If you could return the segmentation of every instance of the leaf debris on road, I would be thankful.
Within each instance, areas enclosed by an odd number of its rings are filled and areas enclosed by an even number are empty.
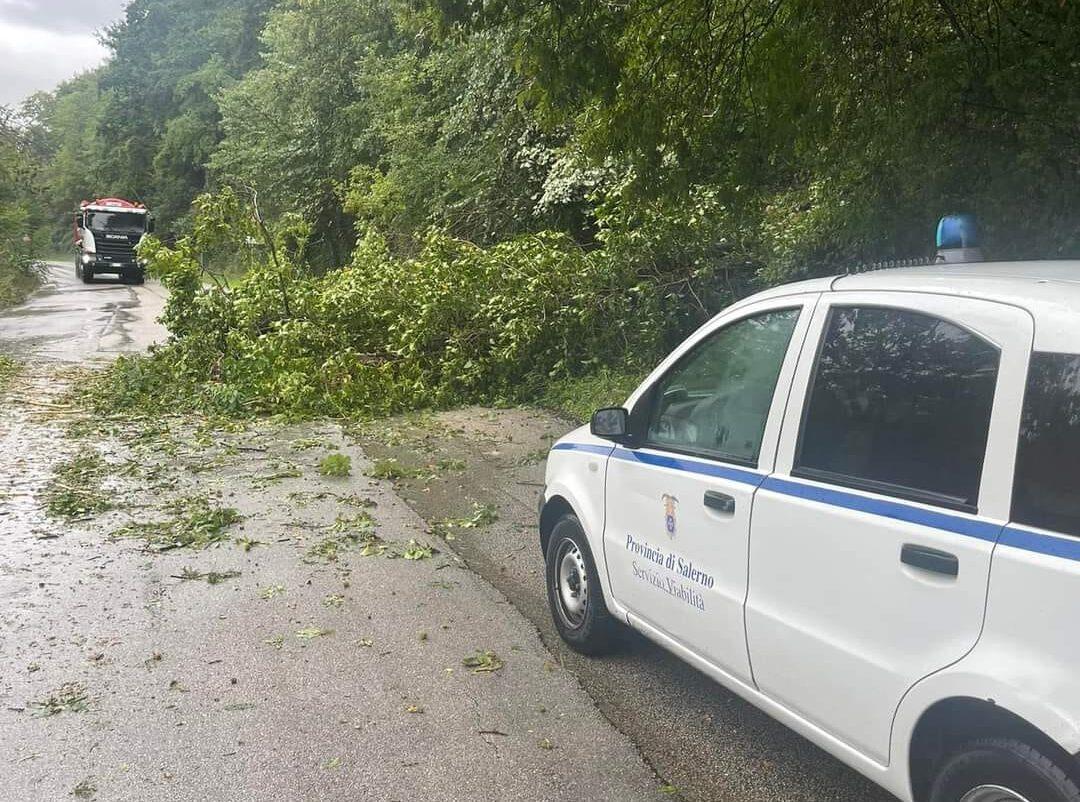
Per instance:
[[[473,655],[463,658],[462,663],[465,667],[472,669],[472,673],[490,673],[502,669],[505,663],[493,651],[487,650],[481,651],[479,650]]]
[[[81,683],[74,682],[64,684],[56,691],[44,699],[29,703],[27,707],[31,711],[31,715],[37,718],[45,718],[64,712],[81,712],[87,709],[88,697],[84,687]]]

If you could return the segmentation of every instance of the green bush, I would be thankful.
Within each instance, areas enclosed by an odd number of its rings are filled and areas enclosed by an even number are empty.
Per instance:
[[[575,422],[587,423],[594,411],[604,407],[621,405],[638,386],[645,377],[648,369],[626,370],[603,367],[588,375],[555,380],[548,385],[540,397],[540,402],[543,406],[561,413]]]
[[[29,235],[30,215],[24,206],[16,203],[10,203],[0,200],[0,309],[20,303],[36,287],[40,280],[39,264],[33,259],[34,251],[33,244]]]
[[[414,258],[394,258],[378,235],[369,235],[360,242],[349,265],[318,278],[303,265],[304,227],[286,223],[269,232],[234,193],[199,198],[193,233],[170,247],[151,239],[141,251],[171,292],[163,318],[174,336],[149,356],[120,359],[98,389],[113,405],[197,406],[224,412],[355,415],[466,403],[535,399],[550,382],[591,374],[601,365],[619,364],[629,371],[656,358],[670,324],[654,280],[641,276],[634,265],[599,250],[587,251],[562,234],[526,235],[485,249],[432,230]],[[253,239],[261,242],[246,273],[236,283],[205,282],[207,254],[224,252]]]
[[[331,477],[348,477],[351,473],[351,457],[341,454],[331,454],[324,457],[320,462],[318,466],[318,471],[322,476]]]

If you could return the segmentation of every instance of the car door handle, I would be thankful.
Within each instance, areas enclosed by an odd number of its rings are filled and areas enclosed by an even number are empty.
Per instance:
[[[705,506],[726,514],[733,514],[735,511],[735,500],[733,496],[723,493],[715,491],[705,491],[703,500]]]
[[[908,543],[902,546],[901,555],[901,562],[916,568],[953,577],[958,576],[959,564],[958,559],[954,554],[923,546]]]

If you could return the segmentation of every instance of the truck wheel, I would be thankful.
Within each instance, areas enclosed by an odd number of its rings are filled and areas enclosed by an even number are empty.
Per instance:
[[[958,751],[945,765],[935,780],[931,791],[930,802],[1080,802],[1080,790],[1066,772],[1053,760],[1034,748],[1014,739],[994,738],[971,742]]]
[[[546,580],[549,604],[556,628],[563,640],[574,650],[587,655],[600,655],[612,650],[617,632],[617,623],[607,610],[596,567],[585,534],[576,516],[567,513],[555,524],[548,545],[546,556]]]
[[[145,275],[143,270],[127,272],[123,274],[123,281],[128,284],[139,285],[143,284],[145,280]]]
[[[81,277],[83,282],[88,284],[92,282],[94,277],[94,273],[93,269],[88,267],[84,265],[81,270]]]

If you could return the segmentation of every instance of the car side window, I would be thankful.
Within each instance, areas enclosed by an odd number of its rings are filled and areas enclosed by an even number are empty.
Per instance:
[[[1032,358],[1024,404],[1016,469],[1012,517],[1013,521],[1080,537],[1080,355],[1035,353]]]
[[[740,320],[713,333],[696,346],[659,382],[652,396],[646,442],[650,445],[755,465],[778,378],[800,310],[796,308],[771,311]]]
[[[976,334],[937,317],[912,311],[878,307],[836,307],[831,311],[808,395],[794,474],[929,503],[974,511],[980,486],[1000,357],[999,349]]]

